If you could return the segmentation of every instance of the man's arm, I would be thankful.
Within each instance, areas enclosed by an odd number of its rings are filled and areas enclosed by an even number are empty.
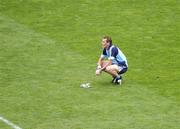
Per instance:
[[[112,60],[110,58],[107,62],[103,62],[104,59],[100,57],[97,64],[97,69],[99,69],[101,71],[105,70],[107,66],[112,65]]]
[[[102,65],[101,71],[105,70],[107,66],[112,65],[112,60],[111,59],[107,61],[104,65],[103,67]]]
[[[101,68],[102,66],[102,64],[103,58],[100,57],[97,63],[97,66]]]
[[[116,57],[118,53],[118,49],[115,47],[114,47],[111,52],[111,56],[109,57],[107,62],[106,63],[105,65],[104,63],[104,67],[103,65],[101,69],[104,70],[105,70],[107,66],[112,65],[112,60],[116,58],[114,57]]]
[[[102,64],[103,66],[103,61],[107,55],[106,50],[107,49],[103,49],[103,51],[98,61],[97,65],[103,67]]]
[[[114,47],[111,52],[111,56],[109,57],[107,62],[104,64],[102,65],[104,66],[100,65],[102,66],[101,71],[105,70],[107,66],[112,65],[112,60],[116,57],[118,53],[118,49],[115,47]]]

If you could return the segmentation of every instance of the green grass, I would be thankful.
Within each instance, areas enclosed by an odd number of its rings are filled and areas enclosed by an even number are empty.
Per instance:
[[[24,129],[180,129],[180,83],[179,79],[180,75],[180,46],[179,41],[180,37],[179,26],[180,28],[179,20],[180,2],[176,0],[135,0],[100,0],[78,0],[74,1],[70,0],[0,0],[0,115],[6,118]],[[110,35],[113,39],[114,43],[119,46],[128,58],[129,68],[128,72],[124,76],[124,83],[122,87],[116,87],[110,83],[111,77],[105,74],[98,77],[94,75],[96,63],[101,52],[100,40],[105,35]],[[90,82],[93,88],[87,89],[79,88],[80,84],[85,82]],[[10,129],[9,126],[0,121],[0,129]]]

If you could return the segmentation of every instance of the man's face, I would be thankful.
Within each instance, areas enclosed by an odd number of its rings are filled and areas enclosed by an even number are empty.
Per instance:
[[[108,48],[109,46],[109,42],[107,42],[107,39],[102,39],[102,48]]]

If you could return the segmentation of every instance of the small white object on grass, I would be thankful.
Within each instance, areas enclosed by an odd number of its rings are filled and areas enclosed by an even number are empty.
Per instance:
[[[84,83],[79,86],[82,88],[91,88],[91,87],[90,83]]]

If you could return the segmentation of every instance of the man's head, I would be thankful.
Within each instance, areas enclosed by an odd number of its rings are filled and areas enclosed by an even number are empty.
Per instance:
[[[102,39],[102,47],[107,49],[108,48],[112,45],[112,41],[111,37],[107,36],[104,36]]]

